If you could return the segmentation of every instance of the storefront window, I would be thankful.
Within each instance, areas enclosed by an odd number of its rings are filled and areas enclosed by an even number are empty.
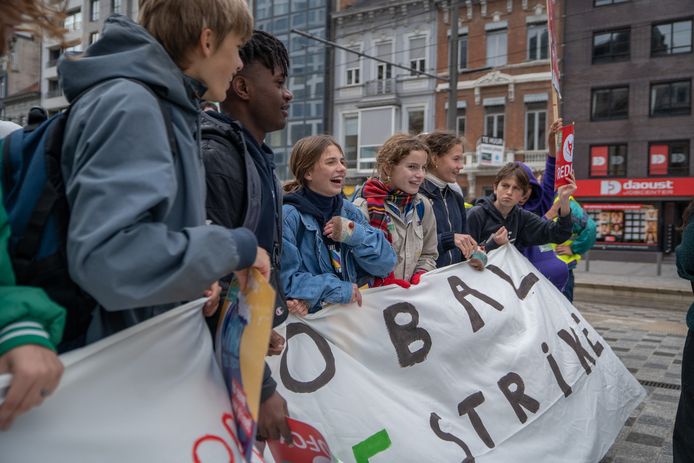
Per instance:
[[[649,145],[649,176],[689,176],[689,143],[686,141],[679,141],[675,142],[654,142]]]
[[[653,250],[657,249],[660,241],[658,220],[660,211],[653,205],[649,204],[584,204],[582,206],[595,222],[597,226],[596,249],[636,249]]]

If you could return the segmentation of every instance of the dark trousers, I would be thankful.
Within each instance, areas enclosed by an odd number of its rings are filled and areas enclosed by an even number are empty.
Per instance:
[[[573,303],[574,293],[574,287],[575,283],[573,270],[576,266],[576,262],[574,261],[568,265],[568,278],[564,288],[562,292],[569,301]]]
[[[694,332],[690,328],[685,343],[682,361],[682,388],[675,423],[673,434],[673,463],[694,463]]]

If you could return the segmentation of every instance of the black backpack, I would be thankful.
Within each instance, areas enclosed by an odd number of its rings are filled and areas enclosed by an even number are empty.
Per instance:
[[[260,219],[262,186],[259,172],[246,146],[238,124],[234,127],[218,122],[214,117],[202,112],[201,140],[214,140],[223,146],[228,153],[236,153],[243,158],[245,169],[245,182],[246,200],[244,216],[241,223],[233,225],[247,228],[255,233]],[[278,271],[280,264],[282,245],[281,229],[282,225],[282,194],[281,183],[275,173],[274,189],[275,207],[278,212],[275,217],[275,225],[273,233],[273,249],[270,255],[272,269],[270,277],[270,285],[276,289],[276,300],[275,307],[282,309],[274,313],[273,326],[277,326],[285,320],[288,314],[284,292]],[[236,147],[231,140],[235,140]]]
[[[9,242],[9,252],[18,285],[39,287],[45,290],[49,297],[66,309],[67,315],[63,339],[57,350],[61,352],[83,346],[87,329],[97,302],[71,279],[68,271],[66,247],[68,225],[70,213],[65,193],[65,185],[61,170],[62,147],[65,129],[73,104],[95,85],[81,93],[65,111],[54,115],[38,126],[29,130],[19,129],[11,133],[3,140],[1,170],[3,204],[7,212],[11,230]],[[140,81],[128,79],[144,87],[157,98],[165,123],[169,142],[173,155],[178,155],[171,117],[171,108],[162,104],[161,100],[149,86]]]

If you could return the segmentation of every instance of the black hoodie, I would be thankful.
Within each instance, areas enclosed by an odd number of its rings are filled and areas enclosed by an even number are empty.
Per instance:
[[[570,238],[572,230],[571,214],[561,217],[556,221],[547,220],[521,208],[516,204],[505,219],[493,203],[497,197],[493,194],[477,201],[477,205],[468,211],[467,224],[470,235],[480,244],[484,242],[487,252],[498,247],[491,237],[501,226],[507,227],[509,240],[514,240],[515,246],[521,250],[530,245],[540,245],[548,243],[561,243]]]

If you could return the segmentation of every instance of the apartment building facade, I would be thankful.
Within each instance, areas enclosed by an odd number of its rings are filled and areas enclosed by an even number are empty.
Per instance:
[[[435,71],[436,41],[436,8],[433,1],[427,0],[385,1],[342,1],[337,11],[332,16],[334,40],[341,48],[336,49],[333,71],[334,81],[332,106],[334,134],[343,147],[348,167],[348,181],[353,184],[359,183],[374,173],[376,152],[386,139],[396,133],[409,133],[416,134],[434,129],[435,94],[436,78],[414,72],[421,71],[431,74]],[[363,53],[368,56],[360,56],[351,51]],[[383,59],[378,61],[369,57]]]
[[[41,105],[39,88],[40,70],[41,42],[39,38],[32,34],[20,32],[14,34],[9,54],[0,58],[0,120],[6,120],[14,122],[20,125],[25,125],[30,107]]]
[[[505,162],[516,160],[525,162],[539,173],[544,169],[547,153],[546,138],[552,115],[551,104],[551,81],[546,3],[542,1],[522,0],[460,0],[458,30],[458,71],[456,117],[456,132],[465,137],[465,166],[458,180],[467,198],[476,198],[492,192],[495,174]],[[450,1],[438,2],[437,35],[437,70],[440,76],[448,76],[449,56],[449,41],[451,30]],[[447,119],[449,83],[438,83],[436,90],[435,127],[445,128]],[[557,1],[557,20],[565,2]],[[490,146],[497,154],[492,156],[487,150]],[[558,23],[559,38],[563,31]]]
[[[48,37],[43,43],[42,48],[40,89],[41,93],[41,104],[50,113],[54,113],[67,107],[67,101],[64,96],[57,73],[57,65],[60,58],[64,53],[79,53],[97,40],[106,18],[112,14],[124,14],[136,20],[138,11],[138,0],[66,0],[66,17],[63,25],[67,31],[63,44]]]
[[[692,81],[694,77],[694,58],[692,38],[694,11],[690,0],[664,0],[656,2],[625,0],[582,0],[566,2],[565,64],[563,68],[563,115],[575,123],[576,138],[574,164],[579,186],[577,195],[598,222],[597,248],[671,252],[681,238],[677,230],[683,210],[694,195],[694,165],[691,161],[691,148],[694,141],[694,116],[692,112]]]

